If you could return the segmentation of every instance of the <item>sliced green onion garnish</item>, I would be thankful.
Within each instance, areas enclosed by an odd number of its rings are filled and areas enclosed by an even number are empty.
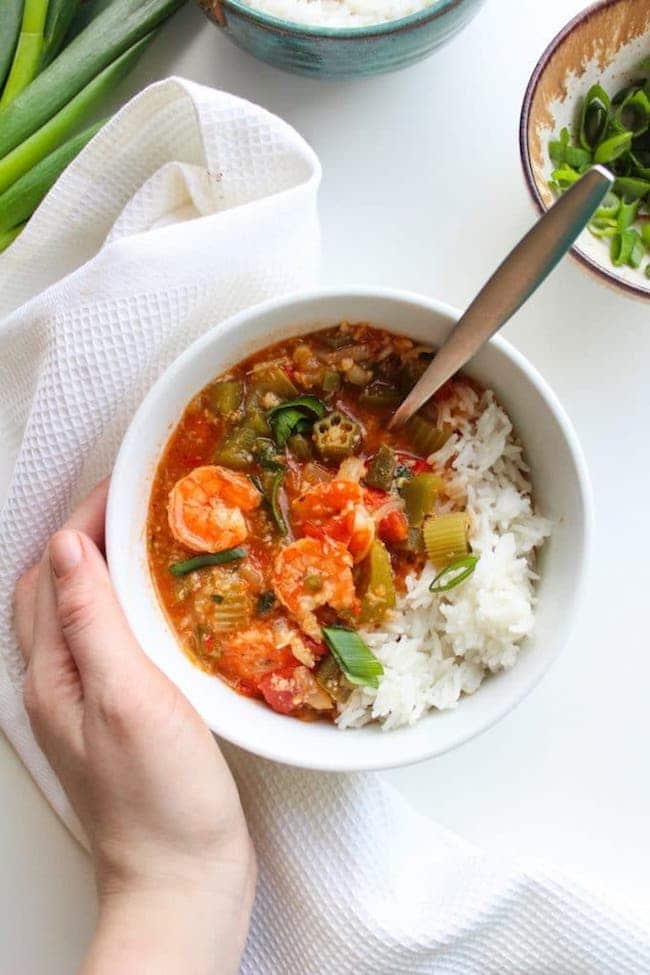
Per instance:
[[[361,686],[368,686],[376,689],[379,685],[379,679],[384,673],[382,665],[356,631],[337,626],[322,627],[322,632],[327,645],[336,661],[349,682]]]
[[[611,238],[610,252],[610,256],[614,266],[619,266],[628,265],[634,268],[639,266],[645,252],[645,248],[639,234],[634,228],[628,227]]]
[[[596,238],[609,238],[618,233],[618,225],[616,219],[602,218],[594,218],[588,225],[589,230]]]
[[[594,161],[597,163],[611,163],[630,149],[632,140],[632,132],[626,131],[611,136],[599,144],[594,155]]]
[[[587,150],[592,150],[599,144],[606,132],[609,114],[610,99],[606,91],[598,84],[594,84],[588,91],[583,104],[580,125],[580,145]]]
[[[224,564],[244,558],[247,554],[247,550],[241,546],[215,553],[209,553],[196,556],[187,560],[175,563],[169,566],[170,573],[175,576],[181,576],[193,571],[201,569],[205,567]]]
[[[479,556],[473,555],[468,555],[455,560],[445,567],[435,578],[430,585],[429,589],[433,593],[443,593],[453,589],[468,579],[473,573],[479,560]]]
[[[595,214],[594,220],[603,219],[607,219],[615,217],[619,210],[621,205],[620,198],[613,192],[609,190]]]
[[[637,216],[639,205],[639,200],[635,199],[631,200],[623,199],[617,215],[617,225],[620,231],[625,230],[633,224]]]
[[[647,195],[650,190],[650,181],[641,178],[631,177],[618,177],[615,181],[613,191],[631,199],[639,199]]]
[[[618,89],[611,98],[600,84],[593,84],[587,92],[582,105],[578,129],[574,133],[566,126],[548,144],[548,153],[554,167],[548,180],[549,187],[558,194],[563,193],[587,170],[591,162],[607,164],[615,176],[613,188],[598,208],[587,227],[594,237],[610,240],[610,260],[615,267],[627,266],[647,272],[644,258],[650,250],[650,230],[646,229],[650,207],[650,76],[650,58],[646,58],[637,69],[645,78],[641,77]]]

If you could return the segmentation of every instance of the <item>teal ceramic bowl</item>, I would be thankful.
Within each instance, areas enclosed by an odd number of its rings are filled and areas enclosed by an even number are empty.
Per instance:
[[[201,5],[211,20],[216,24],[239,46],[261,60],[294,73],[322,78],[339,79],[353,78],[388,72],[403,68],[425,57],[465,27],[477,12],[484,0],[435,0],[426,8],[404,18],[375,25],[349,28],[321,27],[282,20],[252,8],[237,0],[200,0]]]

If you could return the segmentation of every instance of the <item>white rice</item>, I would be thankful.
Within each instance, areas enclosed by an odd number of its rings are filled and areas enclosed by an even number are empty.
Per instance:
[[[354,28],[387,22],[407,16],[429,6],[433,0],[356,0],[248,0],[248,6],[283,20],[316,26],[329,27]]]
[[[453,458],[454,492],[466,502],[471,522],[470,539],[473,552],[481,556],[472,577],[444,595],[431,594],[428,587],[436,573],[428,563],[419,577],[408,576],[406,594],[400,598],[396,609],[381,630],[366,631],[363,636],[385,668],[378,689],[356,688],[341,709],[337,724],[342,728],[359,727],[375,719],[387,730],[416,722],[427,710],[454,708],[462,694],[475,693],[486,675],[515,665],[522,641],[532,633],[534,622],[535,549],[550,535],[551,523],[533,511],[528,469],[522,457],[522,448],[513,435],[512,424],[489,390],[480,397],[470,386],[460,386],[457,399],[449,404],[441,418],[457,429],[442,449],[428,460],[441,468]]]

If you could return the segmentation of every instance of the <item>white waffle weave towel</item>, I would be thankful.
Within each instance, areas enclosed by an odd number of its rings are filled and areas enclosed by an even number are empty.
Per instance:
[[[321,171],[313,152],[288,125],[254,105],[176,78],[151,86],[126,106],[71,165],[16,243],[0,259],[0,437],[11,463],[6,498],[0,513],[0,724],[58,814],[79,837],[79,827],[56,780],[31,735],[21,702],[21,666],[11,625],[11,594],[19,573],[35,561],[49,534],[59,526],[73,505],[110,468],[125,427],[147,388],[167,364],[203,330],[248,304],[313,283],[320,249],[315,200]],[[616,975],[650,973],[650,933],[646,921],[581,889],[555,871],[542,866],[502,861],[478,851],[416,814],[375,775],[326,776],[278,767],[227,746],[225,750],[238,779],[261,865],[260,887],[242,971],[246,975],[377,975],[432,973],[467,975]]]

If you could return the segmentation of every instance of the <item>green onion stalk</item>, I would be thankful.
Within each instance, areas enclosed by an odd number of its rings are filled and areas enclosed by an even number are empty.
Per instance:
[[[114,0],[73,40],[68,44],[49,66],[7,104],[0,108],[0,159],[39,129],[56,114],[103,70],[181,7],[186,0]]]
[[[46,67],[57,55],[63,46],[68,36],[72,24],[78,14],[81,5],[80,0],[49,0],[40,64],[40,70]]]
[[[104,97],[109,95],[115,87],[132,68],[144,49],[157,32],[153,31],[134,45],[101,72],[66,105],[44,125],[18,146],[0,160],[0,194],[17,180],[64,142],[72,132],[92,114]]]
[[[1,0],[0,5],[0,91],[9,71],[13,60],[22,22],[24,0]]]
[[[75,136],[47,156],[15,182],[4,193],[0,194],[0,235],[6,234],[28,219],[67,166],[105,123],[105,119],[96,123]]]
[[[564,127],[557,138],[551,139],[548,146],[549,155],[554,167],[548,185],[557,193],[565,192],[594,163],[607,165],[616,177],[613,188],[588,225],[589,232],[604,242],[609,242],[611,263],[616,267],[627,266],[638,270],[646,257],[650,256],[650,235],[643,232],[650,217],[650,59],[646,58],[636,69],[640,76],[610,96],[600,84],[593,84],[584,96],[577,126],[573,133]],[[650,262],[642,270],[650,278]]]
[[[0,109],[4,108],[28,87],[37,74],[40,66],[48,4],[48,0],[25,0],[20,32],[13,60],[0,102]]]
[[[0,253],[7,249],[24,228],[26,222],[23,222],[10,229],[0,234]]]

